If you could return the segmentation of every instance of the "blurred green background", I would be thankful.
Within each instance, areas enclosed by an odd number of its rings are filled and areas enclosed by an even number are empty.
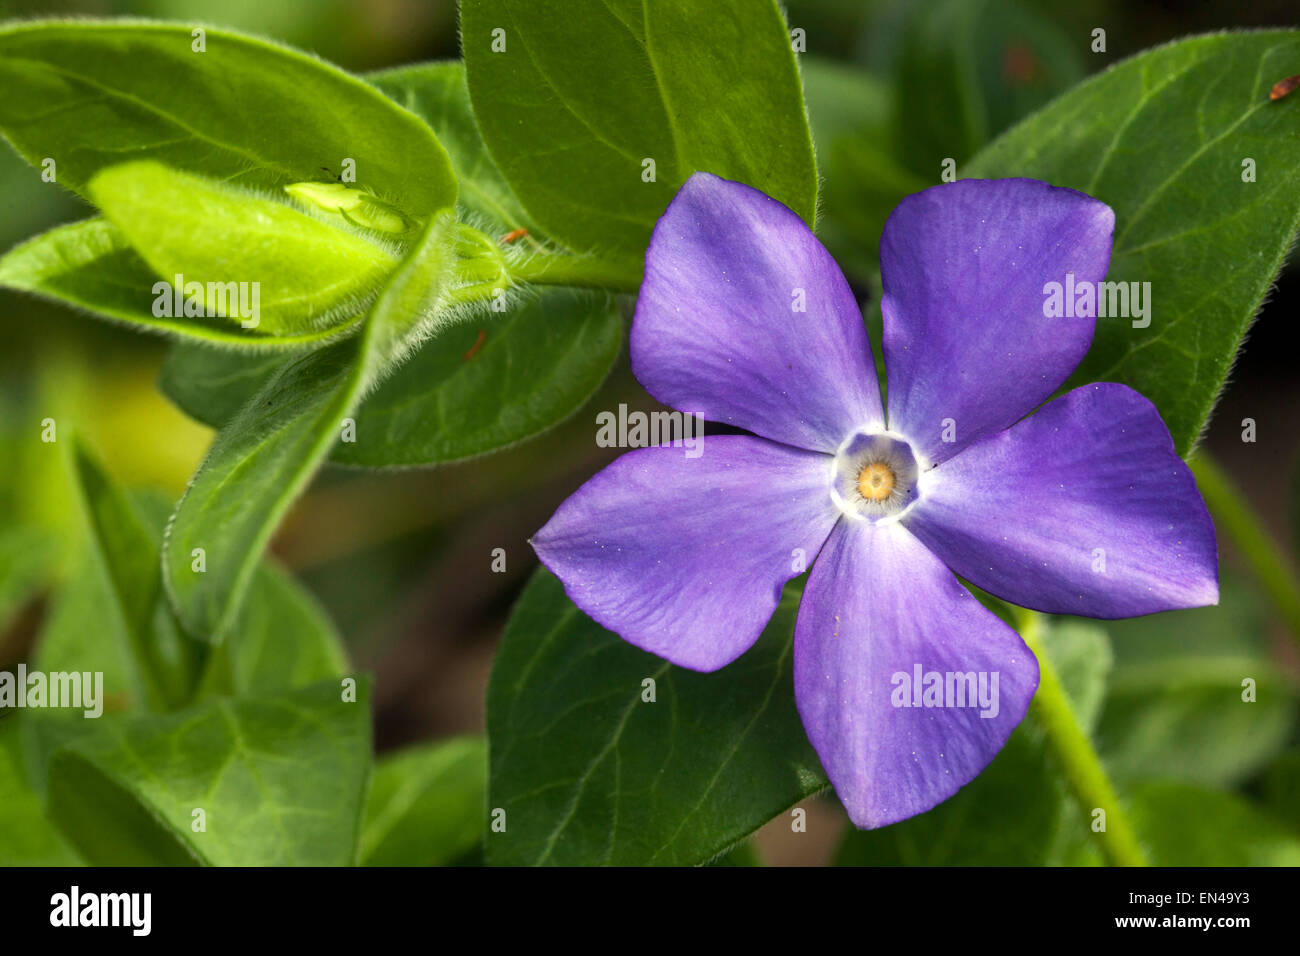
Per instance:
[[[536,564],[526,539],[578,485],[619,452],[595,447],[595,411],[652,405],[624,361],[587,407],[555,431],[488,458],[427,471],[367,472],[327,469],[280,529],[272,549],[322,600],[347,638],[357,665],[376,674],[376,742],[379,750],[484,727],[484,691],[498,638],[513,601]],[[1083,0],[1073,3],[921,3],[790,0],[789,23],[806,31],[810,110],[824,179],[822,233],[866,302],[874,297],[874,241],[896,195],[936,182],[938,172],[913,168],[898,144],[914,133],[897,107],[900,86],[926,110],[957,109],[951,148],[959,162],[1006,127],[1077,80],[1146,47],[1212,29],[1293,25],[1294,4]],[[179,496],[212,436],[168,403],[154,384],[168,343],[10,293],[0,293],[0,670],[28,656],[46,605],[43,595],[69,567],[77,538],[55,454],[38,440],[43,418],[76,426],[122,483]],[[1118,779],[1137,773],[1240,788],[1295,823],[1300,764],[1294,691],[1300,667],[1293,640],[1223,540],[1224,583],[1222,607],[1109,626],[1117,659],[1098,743]],[[458,57],[457,8],[450,0],[116,0],[33,3],[3,0],[0,17],[126,15],[208,22],[277,38],[358,72],[416,61]],[[1251,333],[1204,442],[1289,559],[1297,553],[1296,456],[1300,435],[1300,394],[1286,328],[1296,315],[1300,286],[1293,266],[1285,272]],[[80,201],[50,184],[6,147],[0,149],[0,248],[89,212]],[[809,834],[794,835],[780,822],[760,834],[761,851],[771,863],[814,863],[830,859],[842,815],[832,799],[811,800]],[[1242,660],[1281,688],[1266,712],[1248,722],[1206,704],[1206,693],[1238,680]],[[493,548],[507,549],[507,572],[488,573]],[[1257,421],[1257,442],[1241,441],[1242,419]],[[1091,34],[1106,29],[1107,51],[1091,52]],[[915,27],[921,6],[932,8],[929,32]]]

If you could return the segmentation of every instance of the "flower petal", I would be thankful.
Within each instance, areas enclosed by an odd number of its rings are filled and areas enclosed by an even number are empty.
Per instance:
[[[1078,192],[1027,179],[992,180],[964,180],[931,188],[904,199],[887,220],[881,242],[883,336],[889,427],[904,434],[932,463],[946,460],[977,439],[1008,427],[1047,399],[1078,365],[1090,346],[1096,320],[1092,317],[1046,318],[1044,312],[1046,282],[1064,283],[1072,271],[1075,281],[1101,282],[1109,265],[1115,215],[1107,205]]]
[[[1216,533],[1189,469],[1175,452],[1171,437],[1153,405],[1130,387],[1103,382],[1073,390],[1005,432],[981,441],[923,477],[918,501],[902,522],[952,569],[977,586],[1016,604],[1044,611],[1114,619],[1218,603]]]
[[[531,542],[543,563],[560,578],[570,598],[594,620],[640,648],[694,670],[712,671],[736,659],[755,642],[777,605],[783,584],[810,566],[839,514],[829,496],[831,459],[826,455],[798,450],[749,436],[707,437],[702,457],[686,458],[683,449],[664,446],[635,450],[617,459],[566,500]]]
[[[977,601],[932,554],[898,523],[843,522],[836,527],[810,575],[797,619],[794,650],[795,698],[805,729],[852,821],[861,828],[876,828],[922,813],[953,795],[991,762],[1023,717],[1039,681],[1037,661],[1016,633]],[[913,689],[918,668],[921,674],[943,674],[943,706],[924,706],[925,678]],[[975,673],[975,705],[955,694],[969,685],[953,676],[953,697],[947,697],[948,675]],[[987,706],[981,708],[978,690],[982,678]]]
[[[798,447],[831,452],[858,427],[878,429],[885,421],[862,314],[838,266],[801,219],[781,203],[752,188],[705,173],[695,173],[681,188],[656,226],[646,257],[645,272],[630,338],[631,365],[638,380],[662,403]]]

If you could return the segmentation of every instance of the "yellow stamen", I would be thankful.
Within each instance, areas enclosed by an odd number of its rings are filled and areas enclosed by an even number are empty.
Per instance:
[[[875,462],[865,466],[859,473],[857,484],[858,491],[866,501],[877,502],[883,501],[889,497],[895,489],[896,477],[892,469],[883,462]]]

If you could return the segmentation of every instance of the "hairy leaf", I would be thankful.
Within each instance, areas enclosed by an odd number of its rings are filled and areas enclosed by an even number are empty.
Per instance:
[[[222,430],[175,512],[163,548],[163,578],[184,628],[199,639],[223,640],[241,606],[254,568],[280,519],[338,439],[362,396],[423,334],[431,316],[436,316],[452,261],[449,233],[453,224],[449,211],[434,218],[415,252],[397,270],[382,291],[359,337],[300,356],[279,371]],[[195,549],[202,549],[206,570],[195,571]]]
[[[571,5],[562,15],[530,0],[466,0],[461,9],[462,42],[475,116],[493,158],[523,204],[545,231],[577,250],[618,258],[636,276],[652,227],[679,186],[694,170],[705,170],[753,185],[782,201],[813,224],[816,209],[817,177],[796,62],[784,19],[773,0],[725,0],[705,5],[683,0],[616,0]]]
[[[207,316],[224,317],[231,328],[241,327],[272,335],[301,335],[319,332],[359,312],[398,262],[393,252],[296,209],[288,203],[245,192],[151,162],[133,162],[105,169],[95,176],[88,187],[93,199],[155,273],[154,280],[133,291],[152,310],[179,311],[172,298],[192,299]]]
[[[264,40],[205,26],[203,51],[197,51],[191,25],[159,22],[68,20],[13,22],[0,26],[0,84],[7,93],[0,102],[0,130],[29,162],[39,166],[45,157],[56,160],[56,182],[83,194],[94,174],[131,156],[242,186],[274,191],[295,182],[332,177],[348,158],[356,162],[356,181],[421,219],[455,202],[456,183],[447,155],[427,126],[363,82],[314,57]]]
[[[255,329],[245,330],[229,319],[204,316],[155,315],[153,305],[157,298],[153,290],[159,278],[116,227],[101,217],[56,227],[27,241],[0,257],[0,286],[27,292],[139,329],[220,345],[272,350],[312,343],[343,334],[353,327],[354,322],[343,321],[327,328],[286,336],[267,335]],[[243,355],[236,361],[254,364],[259,361]]]
[[[536,234],[537,227],[528,217],[519,201],[487,152],[471,110],[464,63],[459,60],[400,67],[368,75],[367,80],[404,108],[425,120],[449,154],[460,185],[459,202],[473,217],[482,217],[503,234],[522,228]]]

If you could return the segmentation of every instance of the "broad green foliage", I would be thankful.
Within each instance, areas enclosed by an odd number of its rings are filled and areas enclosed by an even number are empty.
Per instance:
[[[703,864],[715,858],[793,804],[828,786],[819,762],[806,739],[793,702],[791,640],[799,589],[789,585],[772,621],[754,647],[722,671],[706,675],[674,667],[602,629],[569,602],[557,578],[539,570],[522,597],[503,637],[488,691],[490,761],[489,804],[506,811],[507,831],[486,834],[489,864]],[[655,702],[646,702],[647,680],[654,681]]]
[[[1161,782],[1146,784],[1134,792],[1132,799],[1135,822],[1151,847],[1153,859],[1159,864],[1169,866],[1300,866],[1300,837],[1251,804],[1234,795],[1182,784]]]
[[[196,283],[203,290],[197,298],[205,313],[265,334],[301,334],[315,331],[362,310],[362,305],[397,263],[394,255],[376,244],[336,228],[281,201],[254,195],[151,162],[132,162],[100,171],[87,187],[95,203],[168,287],[181,275],[185,286]],[[151,304],[158,291],[151,282],[136,293]]]
[[[24,159],[11,149],[0,144],[0,250],[5,249],[47,227],[53,222],[70,220],[84,214],[84,206],[75,196],[63,190],[33,188],[38,175]]]
[[[427,126],[361,81],[308,55],[272,43],[213,28],[205,28],[205,50],[197,53],[189,25],[124,21],[45,21],[0,26],[0,131],[37,168],[46,157],[55,159],[58,183],[83,194],[95,173],[130,156],[245,187],[274,191],[292,183],[329,177],[320,167],[338,172],[346,158],[356,161],[357,182],[384,196],[398,197],[408,213],[422,219],[454,202],[457,184],[447,156]]]
[[[179,343],[170,351],[159,375],[159,389],[184,412],[199,421],[216,428],[224,428],[253,396],[261,392],[272,379],[296,360],[285,356],[267,353],[252,355],[187,343]]]
[[[58,831],[46,818],[40,797],[27,783],[20,747],[19,720],[11,715],[0,718],[0,836],[0,866],[64,866],[77,865],[79,859],[64,842]]]
[[[268,566],[257,570],[252,588],[259,600],[245,607],[234,628],[236,638],[209,661],[200,687],[198,672],[205,664],[201,649],[182,635],[161,592],[158,556],[167,504],[129,499],[81,446],[75,446],[69,462],[84,512],[86,530],[81,559],[58,592],[41,633],[32,667],[45,672],[76,671],[103,672],[103,721],[119,714],[171,709],[186,702],[193,693],[257,693],[289,689],[346,673],[348,664],[337,635],[313,599],[282,572]],[[71,736],[91,731],[96,724],[73,712],[46,710],[30,712],[22,725],[34,782],[43,789],[48,755]]]
[[[1109,281],[1149,284],[1149,326],[1135,328],[1130,318],[1099,318],[1093,347],[1069,385],[1115,380],[1130,385],[1156,404],[1182,455],[1188,454],[1203,429],[1244,335],[1283,262],[1300,223],[1300,171],[1291,149],[1300,120],[1300,101],[1293,96],[1271,103],[1268,93],[1275,80],[1292,73],[1300,59],[1300,30],[1200,36],[1143,53],[1081,84],[983,150],[958,173],[973,178],[1026,176],[1081,190],[1111,205],[1117,218]],[[1255,181],[1243,181],[1245,159],[1255,162]]]
[[[279,371],[222,431],[176,511],[169,528],[163,556],[164,580],[182,624],[195,637],[218,641],[226,637],[231,622],[240,609],[254,567],[282,515],[342,434],[345,422],[366,391],[408,349],[417,343],[445,288],[451,266],[446,236],[452,225],[448,213],[435,217],[418,247],[386,284],[368,318],[364,332],[356,339],[309,353]],[[194,571],[194,550],[204,549],[206,571]]]
[[[553,9],[525,0],[465,0],[460,11],[462,40],[475,116],[492,157],[530,214],[547,232],[577,250],[616,257],[636,276],[652,227],[679,186],[693,171],[704,170],[745,182],[783,201],[812,224],[816,213],[817,177],[794,54],[786,25],[773,0],[725,0],[708,4],[671,0],[647,4],[632,0],[574,4],[558,17]],[[649,178],[648,159],[654,162],[654,181]]]
[[[243,330],[237,322],[215,317],[178,315],[158,316],[153,314],[154,286],[160,279],[127,240],[122,232],[104,218],[95,218],[55,228],[22,244],[0,257],[0,286],[30,292],[124,324],[137,330],[159,332],[229,346],[274,348],[303,344],[338,335],[351,325],[345,321],[320,331],[314,330],[291,336],[266,335],[256,330]]]
[[[152,499],[130,500],[75,440],[68,455],[87,529],[82,561],[60,592],[39,641],[33,668],[46,672],[103,671],[102,717],[86,720],[78,710],[38,710],[0,723],[0,818],[22,828],[22,839],[4,851],[30,864],[76,862],[63,839],[91,864],[211,863],[237,865],[289,863],[344,864],[352,862],[369,764],[369,709],[363,681],[352,702],[345,702],[339,678],[348,666],[337,636],[317,605],[284,572],[264,567],[253,580],[257,601],[246,608],[236,625],[237,638],[208,660],[202,686],[195,688],[194,669],[205,664],[201,648],[180,633],[161,594],[157,554],[161,535],[160,510]],[[195,831],[193,810],[203,809],[207,832]],[[206,698],[195,706],[187,702],[196,689]]]
[[[548,429],[576,412],[604,380],[622,347],[622,323],[617,306],[607,295],[549,288],[527,303],[515,303],[511,311],[447,329],[380,385],[357,412],[357,441],[336,446],[331,459],[340,463],[375,467],[434,464],[459,460],[498,450]]]
[[[0,527],[0,632],[22,606],[47,581],[58,554],[58,544],[47,531],[35,527],[16,524]]]
[[[459,203],[473,216],[483,218],[503,234],[522,228],[534,233],[538,230],[487,153],[471,110],[464,63],[454,61],[402,67],[369,75],[366,79],[400,105],[426,121],[449,154],[460,183]]]
[[[605,296],[565,289],[544,289],[533,300],[513,304],[509,312],[452,326],[424,345],[377,388],[356,411],[356,441],[335,445],[331,459],[342,464],[376,467],[433,464],[464,459],[506,447],[553,426],[577,410],[605,378],[622,345],[622,324],[616,305]],[[209,424],[221,427],[275,373],[283,359],[250,360],[240,353],[188,346],[174,349],[163,370],[162,388],[185,412]]]
[[[386,378],[356,411],[356,441],[335,445],[331,458],[343,464],[377,467],[441,463],[476,456],[513,444],[548,428],[575,412],[605,378],[621,347],[622,325],[616,305],[605,296],[562,289],[542,289],[534,298],[510,301],[506,313],[484,312],[482,318],[458,323],[440,332]],[[481,227],[504,235],[518,228],[535,229],[485,151],[472,117],[461,63],[442,63],[403,68],[371,76],[371,82],[431,124],[452,155],[461,183],[460,203]],[[175,348],[164,369],[161,387],[189,414],[209,424],[222,427],[285,363],[284,358],[250,356],[188,345]]]
[[[1291,735],[1298,711],[1294,685],[1271,658],[1265,637],[1269,621],[1253,591],[1226,574],[1221,582],[1221,604],[1217,607],[1173,612],[1109,624],[1116,647],[1116,665],[1097,736],[1102,755],[1117,778],[1175,778],[1216,787],[1237,784],[1255,772],[1283,748]],[[1253,682],[1254,702],[1243,701],[1246,680]]]
[[[81,444],[74,443],[70,462],[85,521],[86,533],[83,563],[75,580],[61,595],[62,599],[40,644],[38,661],[43,670],[104,670],[106,691],[115,694],[115,707],[160,709],[183,701],[196,679],[197,661],[192,647],[171,628],[161,589],[158,540],[134,505]]]
[[[176,511],[164,544],[163,565],[167,589],[182,623],[192,636],[218,642],[225,638],[241,603],[253,570],[279,520],[341,434],[341,428],[360,395],[358,339],[305,354],[281,369],[220,433]],[[202,556],[206,570],[196,571],[195,560]]]
[[[761,855],[753,840],[748,840],[737,845],[729,851],[709,862],[707,866],[734,867],[760,867],[765,865]]]
[[[354,702],[343,701],[339,680],[272,697],[218,698],[173,715],[128,717],[97,722],[92,730],[55,752],[50,765],[49,804],[51,816],[88,862],[103,865],[202,863],[218,865],[348,865],[355,861],[357,830],[370,764],[370,723],[367,684],[360,682]],[[202,810],[206,829],[196,833],[196,810]]]
[[[288,574],[266,561],[252,579],[248,601],[244,604],[230,641],[215,652],[219,662],[209,665],[209,677],[202,690],[243,695],[270,694],[285,689],[296,689],[347,673],[349,665],[342,639],[316,599]]]
[[[482,841],[486,822],[485,791],[487,768],[486,741],[480,737],[464,737],[414,748],[386,756],[376,764],[366,809],[360,849],[360,863],[371,866],[427,866],[452,864]]]
[[[1128,796],[1127,805],[1155,866],[1221,866],[1300,866],[1300,837],[1266,812],[1234,794],[1177,782],[1156,781],[1139,784]],[[1068,865],[1095,865],[1101,862],[1093,846],[1078,840],[1064,849],[1062,862]]]

